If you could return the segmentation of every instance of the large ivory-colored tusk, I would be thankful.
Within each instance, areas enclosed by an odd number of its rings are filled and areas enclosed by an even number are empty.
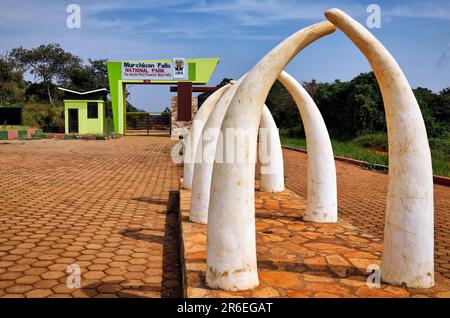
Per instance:
[[[228,107],[233,97],[245,75],[241,79],[231,86],[221,97],[213,108],[200,133],[199,139],[195,155],[195,159],[192,186],[190,213],[189,220],[196,223],[207,224],[209,202],[211,181],[213,166],[213,162],[215,155],[220,131],[220,127]]]
[[[395,60],[382,44],[365,28],[339,9],[332,9],[325,13],[326,17],[349,37],[367,58],[376,76],[381,89],[385,108],[388,134],[389,152],[389,182],[387,200],[384,237],[384,244],[381,267],[381,278],[386,282],[399,285],[404,283],[409,287],[420,287],[425,288],[434,286],[434,245],[433,186],[431,156],[425,126],[420,109],[408,82],[401,69]]]
[[[268,53],[249,73],[238,88],[229,106],[220,130],[227,140],[223,143],[226,147],[225,153],[233,150],[243,158],[243,162],[221,163],[214,162],[208,217],[207,261],[206,283],[212,288],[220,288],[226,290],[243,290],[255,288],[259,283],[257,271],[255,229],[254,185],[257,132],[264,103],[269,91],[275,80],[291,59],[305,47],[314,41],[334,31],[335,27],[330,22],[322,22],[306,28],[292,35]],[[242,131],[246,132],[248,138],[235,138],[240,136],[228,136],[227,133]]]
[[[220,104],[211,112],[212,118],[207,120],[200,134],[205,136],[206,140],[197,144],[197,157],[194,165],[193,182],[191,198],[191,211],[189,219],[193,222],[203,224],[207,224],[208,212],[213,165],[211,160],[214,158],[221,124],[227,108],[231,100],[225,95]],[[267,113],[263,114],[261,121],[267,127],[269,135],[262,143],[261,147],[270,151],[269,156],[269,161],[261,165],[261,177],[262,191],[271,192],[279,192],[284,190],[284,177],[282,151],[278,130],[272,116],[267,108]]]
[[[267,192],[281,192],[285,190],[284,179],[284,168],[282,150],[278,129],[270,111],[265,104],[264,106],[260,123],[260,131],[259,154],[261,163],[260,172],[261,170],[260,191]]]
[[[187,140],[185,144],[184,163],[183,172],[183,186],[188,189],[191,189],[192,185],[192,181],[194,169],[194,164],[196,156],[196,151],[199,140],[200,139],[202,130],[215,105],[222,96],[229,88],[233,84],[227,84],[219,89],[207,98],[200,108],[195,117],[192,123],[189,134]]]
[[[305,131],[308,157],[307,160],[308,169],[307,206],[303,218],[306,221],[319,222],[337,222],[337,200],[336,173],[333,152],[331,143],[326,126],[319,110],[312,99],[300,83],[287,73],[283,71],[278,78],[292,96],[299,110]]]

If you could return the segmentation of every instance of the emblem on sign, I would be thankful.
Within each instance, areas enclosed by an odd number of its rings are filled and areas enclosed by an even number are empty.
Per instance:
[[[187,66],[184,58],[174,58],[173,61],[173,78],[176,79],[188,79],[187,72]]]

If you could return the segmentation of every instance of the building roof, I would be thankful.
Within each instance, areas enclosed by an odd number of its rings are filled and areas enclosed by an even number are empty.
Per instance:
[[[64,92],[64,100],[101,100],[99,99],[105,100],[108,93],[108,91],[106,88],[102,88],[83,92],[80,92],[73,90],[61,87],[58,87],[58,89]]]
[[[58,87],[58,89],[63,91],[68,92],[79,95],[85,95],[99,92],[103,91],[107,92],[109,91],[105,88],[102,88],[88,91],[82,92],[80,92],[73,90],[61,87]]]

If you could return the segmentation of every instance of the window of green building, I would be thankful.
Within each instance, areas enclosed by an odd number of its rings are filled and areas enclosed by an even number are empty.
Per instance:
[[[98,119],[98,103],[94,102],[88,102],[88,111],[87,118],[90,119]]]

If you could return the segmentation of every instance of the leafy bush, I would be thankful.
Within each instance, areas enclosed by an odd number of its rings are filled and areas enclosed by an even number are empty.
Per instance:
[[[105,124],[105,133],[106,135],[110,135],[114,134],[114,121],[113,117],[106,117]]]
[[[362,147],[369,148],[373,150],[376,150],[386,152],[388,151],[388,145],[387,134],[382,132],[378,133],[364,134],[352,140],[352,142]]]
[[[430,138],[429,140],[430,148],[434,150],[439,151],[446,155],[448,156],[446,157],[450,157],[450,134],[445,136],[441,138]]]
[[[23,117],[24,125],[32,127],[41,127],[46,132],[60,132],[64,126],[64,109],[62,103],[54,103],[53,105],[45,103],[30,102],[23,105]]]
[[[288,128],[284,128],[280,129],[280,135],[290,138],[305,138],[305,134],[304,129],[302,124],[301,123],[297,125],[298,126]]]

